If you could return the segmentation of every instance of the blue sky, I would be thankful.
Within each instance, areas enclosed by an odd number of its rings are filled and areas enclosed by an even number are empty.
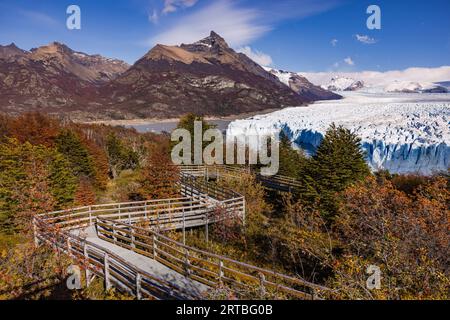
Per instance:
[[[28,49],[55,41],[63,42],[73,49],[90,53],[98,53],[110,57],[119,58],[132,63],[145,54],[155,43],[174,44],[199,40],[213,30],[224,36],[233,47],[249,54],[256,60],[283,69],[295,71],[354,71],[371,70],[380,71],[405,69],[409,67],[436,67],[450,64],[450,0],[411,1],[403,0],[370,1],[362,0],[152,0],[57,0],[20,0],[10,1],[0,0],[0,44],[16,43],[21,48]],[[382,21],[382,30],[369,30],[366,26],[366,9],[371,3],[381,7]],[[67,30],[66,25],[66,9],[71,3],[81,7],[81,30]]]

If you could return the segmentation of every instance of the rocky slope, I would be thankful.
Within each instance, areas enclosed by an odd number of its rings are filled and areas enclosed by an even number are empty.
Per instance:
[[[228,46],[224,39],[212,31],[210,36],[193,44],[184,44],[180,46],[171,46],[157,45],[127,71],[102,89],[102,95],[110,106],[115,106],[127,116],[150,117],[173,117],[189,112],[193,112],[206,115],[229,115],[250,112],[260,111],[271,108],[282,108],[288,106],[297,106],[313,100],[295,93],[282,83],[273,75],[267,72],[260,66],[243,54],[236,52]]]
[[[55,42],[48,45],[28,51],[21,50],[13,44],[6,46],[0,46],[0,111],[5,111],[11,113],[18,113],[33,110],[39,110],[51,112],[69,112],[73,110],[82,110],[89,106],[99,106],[95,102],[98,96],[98,86],[115,78],[130,67],[122,61],[104,58],[98,55],[90,55],[75,51],[62,44]]]
[[[269,72],[273,74],[283,83],[290,87],[296,93],[309,98],[312,100],[330,100],[343,98],[341,96],[323,88],[319,86],[313,84],[305,77],[298,73],[280,70],[265,67],[264,69]]]
[[[299,75],[292,74],[286,84],[282,82],[279,74],[267,71],[245,55],[230,48],[224,39],[212,31],[209,36],[195,43],[176,46],[157,45],[131,67],[124,62],[75,51],[63,44],[56,42],[28,51],[21,50],[13,44],[4,47],[0,46],[0,111],[15,113],[38,110],[51,113],[64,114],[79,120],[149,118],[168,118],[180,116],[188,112],[212,116],[223,116],[303,105],[318,100],[339,98],[339,96],[315,86]]]

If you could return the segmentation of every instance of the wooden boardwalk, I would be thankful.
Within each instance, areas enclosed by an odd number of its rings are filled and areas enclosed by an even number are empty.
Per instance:
[[[225,286],[237,295],[243,292],[255,292],[256,296],[263,297],[268,293],[278,292],[289,297],[304,299],[315,299],[330,289],[297,278],[291,277],[197,249],[164,236],[161,232],[167,230],[184,230],[191,228],[204,227],[207,235],[209,225],[225,219],[238,219],[245,222],[245,198],[233,191],[224,189],[215,184],[198,178],[203,176],[200,172],[194,173],[182,171],[180,177],[180,186],[181,198],[112,204],[90,206],[48,213],[35,217],[34,224],[36,243],[46,243],[71,256],[81,264],[86,272],[86,281],[88,285],[93,276],[103,277],[107,288],[115,287],[138,298],[165,299],[201,299],[209,289]]]
[[[206,297],[207,291],[211,288],[203,284],[173,270],[156,260],[128,249],[105,240],[100,239],[94,225],[83,230],[73,230],[72,233],[77,236],[82,236],[89,242],[98,246],[106,249],[141,269],[146,272],[169,283],[171,283],[173,287],[179,288],[179,292],[189,292],[188,296],[178,293],[177,298],[186,298],[195,297],[199,298]]]

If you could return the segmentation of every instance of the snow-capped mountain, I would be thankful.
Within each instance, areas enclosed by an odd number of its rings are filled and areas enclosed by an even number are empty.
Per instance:
[[[351,78],[343,77],[333,77],[328,85],[322,86],[324,88],[330,91],[338,92],[343,91],[355,91],[364,88],[364,82],[359,80],[355,80]]]
[[[372,94],[357,92],[346,92],[344,100],[319,102],[307,107],[289,108],[266,115],[257,116],[244,120],[236,120],[230,124],[226,133],[233,136],[267,134],[282,131],[297,145],[312,152],[318,147],[322,140],[326,131],[332,123],[345,126],[357,134],[361,139],[363,148],[367,155],[367,162],[373,170],[386,169],[393,173],[415,173],[430,174],[437,171],[447,171],[450,164],[450,96],[446,95],[412,94]]]
[[[295,92],[303,96],[306,96],[313,100],[333,100],[342,98],[341,96],[319,86],[313,84],[305,77],[298,73],[287,71],[275,69],[267,67],[263,67],[266,71],[274,75],[283,83],[289,87]]]
[[[385,92],[390,92],[413,93],[446,93],[449,91],[445,87],[438,84],[432,83],[424,83],[404,81],[395,81],[384,88]]]

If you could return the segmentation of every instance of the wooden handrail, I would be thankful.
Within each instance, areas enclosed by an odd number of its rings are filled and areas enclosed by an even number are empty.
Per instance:
[[[35,236],[41,241],[50,245],[70,256],[78,261],[86,270],[106,279],[109,282],[132,295],[142,298],[144,296],[153,299],[167,298],[190,299],[197,299],[201,298],[201,294],[193,294],[191,290],[187,290],[163,279],[154,276],[136,266],[109,250],[69,232],[59,230],[45,221],[38,217],[35,217],[33,223],[36,228]],[[129,278],[134,279],[133,281],[128,281],[122,276],[113,270],[121,270],[122,273],[128,273]],[[107,255],[107,266],[103,258]],[[89,274],[86,280],[89,281]]]
[[[222,256],[188,246],[154,231],[115,221],[102,218],[98,218],[98,235],[102,239],[123,247],[134,249],[152,258],[177,271],[184,270],[191,270],[189,276],[198,281],[209,285],[213,284],[217,286],[224,281],[236,290],[235,286],[246,286],[250,289],[262,285],[269,289],[302,299],[314,299],[318,292],[330,291],[328,288],[303,280],[241,262]],[[113,239],[112,234],[120,234],[119,238]],[[309,289],[310,293],[299,289],[298,287]],[[265,280],[261,281],[260,274],[265,275]],[[183,259],[187,253],[190,259]],[[157,250],[153,250],[156,244]]]
[[[150,291],[155,290],[161,285],[163,289],[159,288],[159,292],[166,292],[165,288],[174,293],[188,297],[189,293],[150,275],[103,248],[78,237],[66,230],[78,229],[95,224],[99,238],[149,257],[186,276],[210,286],[217,286],[225,283],[237,292],[243,289],[251,290],[256,288],[263,292],[267,289],[303,299],[315,299],[320,292],[329,291],[329,289],[306,281],[261,268],[185,245],[161,234],[159,230],[168,230],[205,225],[240,215],[245,222],[245,197],[233,191],[221,188],[214,184],[200,181],[188,173],[181,172],[180,177],[181,192],[186,196],[173,199],[168,199],[87,206],[39,215],[34,220],[35,238],[50,244],[72,256],[80,258],[81,253],[89,261],[87,269],[96,274],[105,278],[107,286],[114,285],[138,297],[152,295]],[[132,284],[128,283],[119,270],[125,269],[134,271]],[[145,229],[133,225],[144,217],[153,229]],[[217,207],[225,209],[221,216],[216,216],[215,211]],[[89,257],[93,250],[98,252],[94,259]],[[90,248],[86,254],[86,244]],[[99,268],[105,268],[103,274]]]

